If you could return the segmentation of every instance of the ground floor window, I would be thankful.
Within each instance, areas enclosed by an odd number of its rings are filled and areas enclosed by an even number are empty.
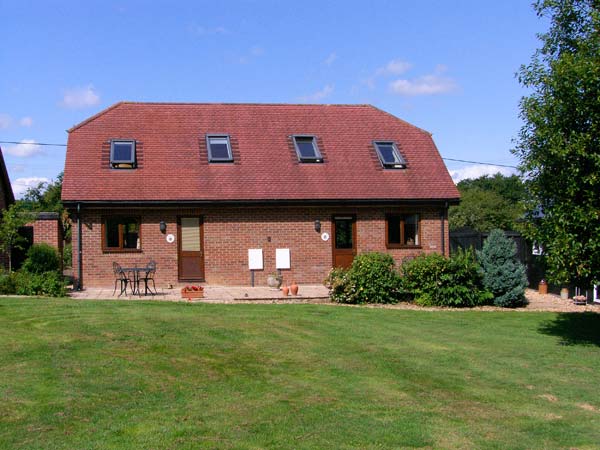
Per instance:
[[[418,214],[390,214],[386,216],[386,246],[389,248],[412,247],[420,246],[420,219]]]
[[[140,219],[135,217],[112,217],[103,219],[102,226],[102,246],[104,251],[136,251],[141,249]]]

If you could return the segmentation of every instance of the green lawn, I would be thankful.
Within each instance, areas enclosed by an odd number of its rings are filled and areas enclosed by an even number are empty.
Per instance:
[[[0,448],[9,448],[307,448],[598,448],[600,444],[600,315],[506,312],[389,310],[318,305],[218,305],[153,302],[52,300],[0,298]]]

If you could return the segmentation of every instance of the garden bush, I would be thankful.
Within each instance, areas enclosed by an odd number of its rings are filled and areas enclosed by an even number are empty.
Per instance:
[[[33,274],[39,274],[49,272],[58,272],[60,269],[60,258],[58,253],[54,247],[44,243],[36,244],[31,246],[27,253],[27,257],[22,267],[23,270]]]
[[[330,289],[330,296],[333,301],[341,303],[359,304],[366,303],[396,303],[402,295],[401,282],[399,275],[395,268],[395,262],[390,255],[374,252],[357,255],[350,269],[346,270],[336,268],[331,271],[325,283]]]
[[[69,243],[64,245],[63,250],[63,267],[67,268],[71,268],[72,266],[72,245],[73,244]]]
[[[494,305],[504,307],[517,307],[525,304],[525,289],[527,285],[527,280],[525,268],[516,258],[516,243],[505,236],[504,231],[496,229],[491,231],[483,246],[482,250],[477,253],[484,273],[483,284],[494,295]]]
[[[402,288],[411,295],[415,303],[424,306],[439,306],[466,307],[482,305],[490,302],[492,296],[483,286],[483,274],[478,264],[474,254],[471,250],[464,251],[460,250],[449,259],[439,254],[422,255],[402,265]]]
[[[16,294],[15,273],[2,272],[0,275],[0,294],[4,295],[9,294]]]
[[[57,272],[49,272],[38,274],[22,270],[17,272],[7,273],[0,274],[0,294],[5,295],[29,295],[27,296],[40,295],[54,297],[64,297],[67,293],[63,276]]]

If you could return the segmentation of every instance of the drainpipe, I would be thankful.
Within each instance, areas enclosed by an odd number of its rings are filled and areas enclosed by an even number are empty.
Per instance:
[[[82,279],[82,254],[83,256],[82,247],[82,233],[81,210],[81,206],[79,202],[77,205],[77,223],[78,237],[77,235],[78,243],[78,281],[77,290],[81,292],[83,284]]]
[[[448,208],[448,203],[446,202],[443,209],[441,210],[440,214],[441,236],[442,255],[446,257],[445,246],[445,222],[446,212]]]

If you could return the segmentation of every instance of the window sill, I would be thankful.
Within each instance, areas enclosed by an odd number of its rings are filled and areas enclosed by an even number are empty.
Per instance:
[[[420,245],[411,245],[391,244],[386,244],[386,248],[391,249],[422,249],[422,246]]]

